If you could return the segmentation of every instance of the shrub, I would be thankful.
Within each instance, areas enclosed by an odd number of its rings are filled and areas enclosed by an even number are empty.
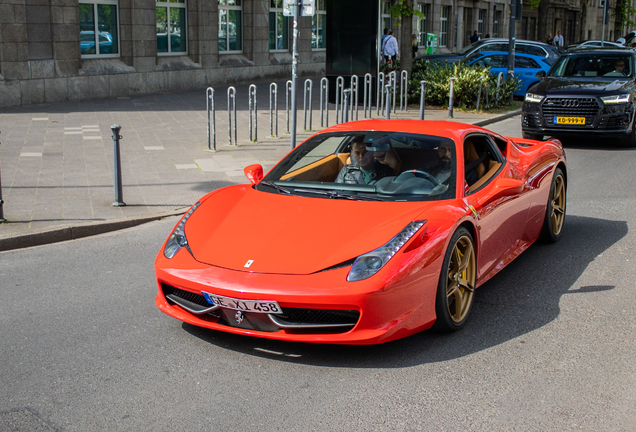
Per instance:
[[[409,103],[420,104],[420,80],[426,80],[426,104],[444,106],[448,105],[450,89],[450,78],[455,76],[454,89],[454,106],[464,109],[475,109],[480,86],[482,83],[482,89],[480,103],[480,109],[489,109],[509,105],[511,94],[519,88],[521,81],[512,77],[503,80],[497,90],[497,76],[492,74],[489,67],[484,67],[475,65],[470,66],[464,62],[446,63],[421,60],[414,61],[412,75],[409,82]],[[380,71],[387,73],[388,69],[384,64]],[[398,62],[394,67],[400,67]],[[398,80],[400,72],[397,70]]]

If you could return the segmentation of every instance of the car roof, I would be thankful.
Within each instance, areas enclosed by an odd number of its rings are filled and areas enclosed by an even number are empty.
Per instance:
[[[469,133],[480,132],[489,134],[504,140],[506,139],[499,134],[477,126],[463,123],[448,121],[416,120],[397,120],[374,119],[370,120],[364,120],[342,123],[325,129],[319,133],[363,131],[379,131],[409,133],[438,136],[451,138],[457,143],[462,143],[462,137]]]
[[[550,45],[542,42],[536,41],[519,39],[515,39],[515,43],[519,43],[530,44],[545,47],[550,47],[557,48],[556,46]],[[506,38],[488,38],[486,39],[482,39],[478,42],[486,43],[487,42],[503,42],[508,43],[510,39]]]
[[[545,62],[546,57],[531,54],[514,52],[515,57],[526,57],[538,60],[541,60]],[[508,55],[508,51],[482,51],[478,53],[473,53],[480,56],[487,55]],[[477,57],[474,58],[477,59]]]
[[[620,53],[622,54],[629,53],[633,53],[633,49],[626,47],[618,47],[614,46],[608,47],[585,46],[581,47],[577,47],[569,49],[564,55],[570,55],[578,53],[587,53],[610,54],[616,54]]]

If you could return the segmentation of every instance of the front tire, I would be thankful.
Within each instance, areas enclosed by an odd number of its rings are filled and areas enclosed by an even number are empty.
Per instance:
[[[567,191],[565,177],[561,169],[557,168],[555,171],[552,182],[543,225],[540,238],[543,242],[550,243],[556,242],[561,238],[566,214],[566,197]]]
[[[473,238],[467,229],[460,227],[452,237],[445,255],[438,285],[436,300],[436,311],[437,319],[433,327],[437,330],[445,332],[456,331],[465,325],[472,305],[476,283],[476,258]]]
[[[627,135],[625,139],[624,138],[624,143],[625,147],[627,147],[631,148],[636,147],[636,124],[635,124],[631,133]]]

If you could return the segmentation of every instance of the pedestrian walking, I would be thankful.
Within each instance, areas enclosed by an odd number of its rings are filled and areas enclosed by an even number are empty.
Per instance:
[[[397,60],[398,56],[398,48],[397,39],[393,35],[393,30],[389,28],[387,36],[384,41],[382,49],[383,54],[387,63],[391,61]]]
[[[557,46],[561,46],[561,48],[564,44],[564,41],[563,36],[562,36],[560,31],[557,31],[556,35],[553,40],[554,45]]]
[[[416,34],[412,34],[412,57],[415,58],[418,52],[418,43]]]
[[[552,33],[548,33],[546,40],[546,43],[550,45],[553,45],[553,41],[554,39],[552,35]]]
[[[480,36],[479,38],[478,33],[476,29],[473,34],[469,39],[471,43],[472,43],[476,42],[480,40]]]

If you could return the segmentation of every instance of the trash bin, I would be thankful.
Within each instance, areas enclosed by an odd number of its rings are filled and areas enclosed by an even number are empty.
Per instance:
[[[426,40],[426,54],[435,54],[437,53],[438,41],[438,35],[434,34],[427,33]]]

